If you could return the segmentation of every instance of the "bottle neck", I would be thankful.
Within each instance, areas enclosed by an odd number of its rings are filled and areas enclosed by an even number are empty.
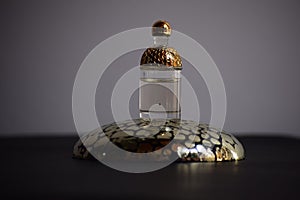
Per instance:
[[[164,47],[168,46],[168,38],[169,40],[168,36],[154,36],[154,47]]]

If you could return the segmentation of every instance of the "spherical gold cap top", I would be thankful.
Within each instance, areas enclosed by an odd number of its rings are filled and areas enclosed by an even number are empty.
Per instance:
[[[152,25],[152,35],[155,36],[170,36],[171,34],[171,28],[170,24],[167,21],[161,20],[157,21]]]

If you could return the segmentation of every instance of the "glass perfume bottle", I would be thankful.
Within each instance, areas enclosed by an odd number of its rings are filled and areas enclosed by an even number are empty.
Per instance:
[[[164,21],[156,21],[152,27],[152,33],[154,41],[153,47],[146,49],[142,56],[140,64],[140,73],[141,71],[140,79],[139,102],[140,117],[145,119],[149,118],[153,119],[157,118],[162,119],[180,119],[181,115],[180,98],[182,64],[180,56],[174,48],[168,47],[168,40],[171,33],[171,28],[168,22]]]
[[[181,119],[181,107],[180,103],[181,95],[181,78],[182,62],[180,57],[176,50],[168,46],[168,40],[171,34],[171,28],[168,22],[159,20],[152,25],[152,33],[154,41],[154,45],[144,51],[140,63],[139,108],[141,118],[109,123],[82,136],[74,146],[73,156],[76,158],[85,159],[97,158],[99,160],[123,161],[146,162],[148,166],[158,166],[156,165],[148,165],[150,160],[156,162],[163,163],[162,161],[172,162],[176,160],[187,162],[211,162],[234,161],[245,159],[245,153],[243,145],[233,135],[222,130],[216,129],[205,123],[185,119]]]

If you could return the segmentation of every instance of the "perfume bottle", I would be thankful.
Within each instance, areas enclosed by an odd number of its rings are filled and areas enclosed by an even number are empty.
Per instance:
[[[141,58],[140,65],[140,78],[139,103],[140,117],[146,119],[180,119],[181,115],[180,98],[182,62],[180,56],[174,48],[168,47],[168,40],[171,34],[171,28],[168,22],[159,20],[152,25],[152,34],[154,42],[153,46],[145,50]]]
[[[152,25],[152,33],[154,41],[154,45],[146,49],[142,55],[140,62],[139,108],[140,114],[140,119],[131,119],[119,122],[114,122],[100,127],[82,136],[74,146],[73,154],[74,158],[87,159],[96,158],[100,160],[126,161],[130,160],[134,161],[153,161],[157,162],[178,160],[188,162],[211,162],[234,161],[245,159],[245,153],[243,145],[233,135],[222,130],[216,129],[207,124],[185,119],[181,119],[181,108],[180,104],[181,88],[181,78],[182,62],[180,56],[174,48],[168,47],[168,40],[171,34],[171,28],[168,22],[159,20]]]

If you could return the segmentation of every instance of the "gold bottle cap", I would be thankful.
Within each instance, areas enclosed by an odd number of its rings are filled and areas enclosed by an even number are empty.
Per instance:
[[[155,47],[147,48],[144,52],[141,58],[140,65],[153,65],[151,66],[160,65],[164,65],[168,67],[172,67],[177,70],[181,70],[182,68],[182,63],[181,58],[177,51],[173,48],[165,46],[160,46],[162,47]],[[171,27],[169,23],[165,21],[160,20],[156,22],[155,22],[152,27],[152,34],[154,37],[157,36],[164,36],[169,37],[171,34]]]
[[[160,20],[156,22],[152,25],[152,35],[155,36],[170,36],[171,34],[171,27],[169,23],[166,21]]]

